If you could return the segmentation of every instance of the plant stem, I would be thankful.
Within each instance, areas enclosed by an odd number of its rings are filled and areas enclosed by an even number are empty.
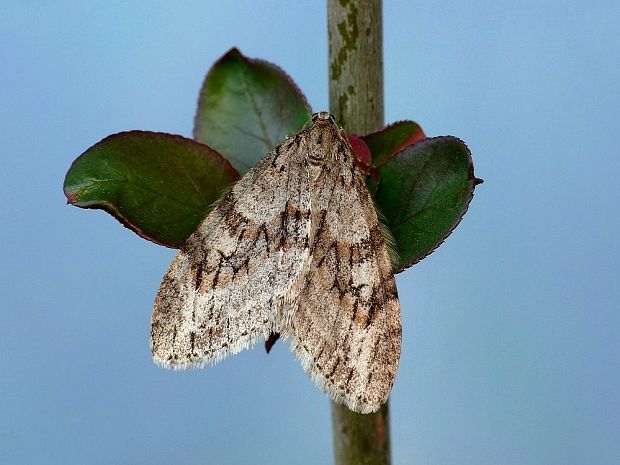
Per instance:
[[[329,76],[329,91],[330,111],[336,119],[348,132],[362,134],[379,129],[383,126],[383,58],[382,35],[382,0],[328,0]]]
[[[330,111],[348,133],[363,134],[383,127],[383,60],[382,37],[382,0],[328,0],[329,84]],[[377,413],[363,415],[352,412],[346,407],[332,402],[332,415],[335,461],[336,465],[389,465],[391,461],[390,452],[389,411],[387,402]]]

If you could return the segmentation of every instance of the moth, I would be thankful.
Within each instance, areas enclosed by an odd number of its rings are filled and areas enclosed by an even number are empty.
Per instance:
[[[291,349],[313,381],[335,401],[361,413],[375,412],[389,395],[398,366],[401,344],[400,306],[391,266],[389,246],[361,171],[346,136],[328,112],[313,114],[311,123],[270,152],[219,200],[174,259],[164,277],[156,297],[151,325],[151,347],[155,363],[167,368],[180,369],[208,366],[254,345],[275,332],[291,342]]]

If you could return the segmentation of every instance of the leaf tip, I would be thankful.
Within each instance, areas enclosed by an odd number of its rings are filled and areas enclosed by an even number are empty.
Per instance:
[[[215,63],[217,63],[225,61],[229,59],[240,60],[247,60],[247,59],[239,49],[235,46],[233,46],[233,47],[223,54],[220,59]]]
[[[226,57],[228,55],[243,56],[239,49],[235,46],[234,46],[228,50],[225,54]]]
[[[74,205],[79,202],[78,195],[79,197],[79,191],[71,192],[65,189],[64,193],[66,197],[66,204],[70,205]]]
[[[473,182],[474,180],[474,185],[476,186],[480,184],[484,183],[484,180],[481,178],[474,177]]]

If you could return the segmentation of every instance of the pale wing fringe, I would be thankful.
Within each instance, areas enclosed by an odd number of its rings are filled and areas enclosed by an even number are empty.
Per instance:
[[[376,403],[368,403],[362,402],[353,396],[336,387],[332,382],[328,380],[324,374],[316,370],[313,364],[313,360],[310,354],[304,350],[300,343],[293,340],[292,339],[290,349],[300,363],[304,371],[310,378],[318,388],[336,403],[345,405],[352,411],[363,414],[372,413],[376,412],[385,401],[389,395],[389,390],[384,397]],[[282,337],[287,340],[291,338],[289,334]]]

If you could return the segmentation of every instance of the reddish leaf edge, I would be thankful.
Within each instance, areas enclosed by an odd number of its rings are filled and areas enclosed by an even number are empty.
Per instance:
[[[461,222],[468,210],[475,193],[475,189],[477,185],[482,184],[484,180],[475,176],[474,173],[474,168],[472,155],[470,149],[464,141],[457,137],[448,135],[445,135],[422,139],[422,141],[439,140],[453,140],[463,145],[467,152],[469,169],[468,178],[468,182],[470,185],[470,189],[467,189],[470,193],[460,216],[448,230],[446,231],[444,236],[438,241],[423,255],[415,258],[409,262],[405,263],[393,270],[394,275],[400,273],[411,267],[430,255],[441,246]],[[395,158],[397,156],[409,146],[407,146],[401,150],[394,156],[391,159]]]
[[[80,203],[79,198],[80,191],[69,192],[65,186],[68,173],[72,170],[78,159],[84,155],[89,150],[97,145],[107,142],[111,139],[128,135],[148,135],[175,139],[181,142],[193,144],[205,147],[220,157],[226,169],[238,180],[240,176],[236,169],[231,165],[229,161],[216,151],[207,145],[183,136],[169,133],[139,130],[130,130],[109,135],[87,149],[74,160],[71,165],[65,176],[65,180],[63,184],[63,191],[67,199],[67,204],[83,209],[96,210],[102,210],[109,214],[119,222],[123,226],[142,238],[158,245],[173,249],[181,249],[184,243],[163,242],[148,235],[141,229],[126,218],[109,202],[101,201],[92,201]]]
[[[369,137],[375,136],[400,124],[407,123],[413,123],[420,129],[420,133],[414,133],[399,146],[391,152],[391,154],[384,159],[382,163],[377,165],[373,163],[372,167],[378,168],[382,166],[397,155],[400,152],[406,148],[428,138],[420,124],[412,120],[405,119],[403,120],[398,120],[387,125],[378,130],[360,136],[356,136],[364,140]]]
[[[251,58],[245,55],[235,46],[231,48],[213,63],[207,72],[200,87],[197,103],[197,110],[194,117],[192,134],[195,140],[198,136],[197,132],[198,122],[201,112],[203,96],[202,90],[205,86],[211,72],[220,62],[231,56],[238,57],[248,65],[263,64],[267,65],[277,72],[279,72],[292,87],[301,99],[303,104],[307,110],[309,115],[312,115],[312,109],[305,95],[290,75],[279,66],[269,61],[257,58]]]
[[[101,210],[109,214],[119,222],[124,227],[130,230],[141,238],[158,245],[173,249],[181,249],[184,244],[168,243],[160,241],[150,236],[128,220],[117,210],[107,202],[101,202],[92,205],[86,204],[78,205],[68,201],[67,203],[83,209]]]

